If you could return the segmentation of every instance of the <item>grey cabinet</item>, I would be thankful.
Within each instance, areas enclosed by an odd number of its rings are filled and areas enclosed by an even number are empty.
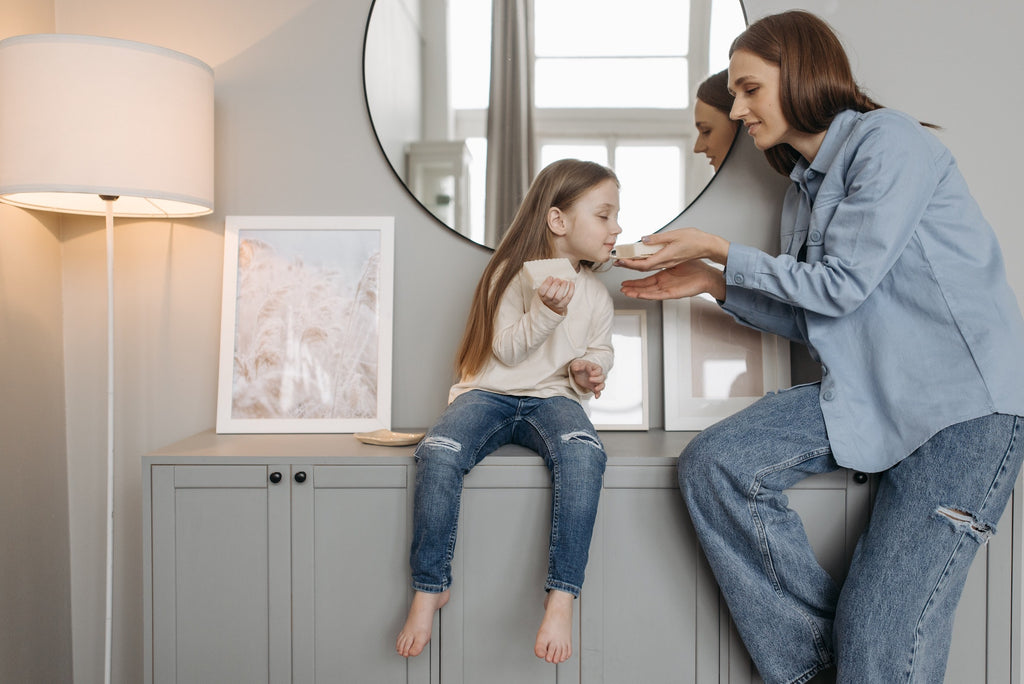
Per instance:
[[[392,650],[410,601],[408,559],[414,467],[411,448],[367,447],[347,435],[216,435],[208,431],[143,458],[146,682],[409,682],[437,684],[679,682],[756,684],[760,682],[722,602],[676,488],[676,457],[691,435],[653,430],[647,433],[602,433],[609,458],[584,590],[576,604],[574,656],[561,666],[548,665],[533,655],[534,638],[542,617],[551,501],[550,477],[539,456],[518,447],[505,447],[475,468],[465,479],[451,599],[435,621],[434,639],[423,655],[406,661]],[[1017,489],[992,541],[979,552],[958,610],[947,678],[948,684],[1019,682],[1021,505]],[[870,509],[871,484],[857,484],[850,473],[841,471],[809,479],[787,493],[823,566],[840,581]]]
[[[403,622],[410,598],[407,575],[409,496],[407,464],[328,465],[281,460],[262,463],[147,463],[145,482],[146,536],[146,682],[242,684],[289,682],[430,682],[430,655],[407,661],[394,653],[393,637]]]

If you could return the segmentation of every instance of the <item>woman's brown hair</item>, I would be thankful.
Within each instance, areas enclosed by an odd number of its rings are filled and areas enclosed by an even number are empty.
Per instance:
[[[696,94],[696,98],[709,105],[723,112],[728,116],[732,108],[734,98],[728,88],[728,69],[725,69],[706,78],[698,87]]]
[[[861,90],[854,79],[847,54],[837,36],[827,23],[809,12],[795,10],[768,16],[753,23],[733,41],[729,53],[730,57],[738,50],[747,51],[780,67],[780,94],[782,113],[789,124],[798,131],[812,133],[824,132],[838,113],[847,109],[866,112],[883,108]],[[800,155],[788,144],[781,144],[764,151],[773,169],[788,176]]]
[[[502,296],[526,261],[549,258],[554,254],[553,234],[548,228],[548,212],[552,207],[567,212],[589,190],[605,180],[613,180],[618,185],[617,177],[611,169],[596,163],[571,159],[564,159],[551,163],[539,173],[528,190],[510,226],[493,254],[476,287],[466,327],[456,358],[456,368],[460,378],[467,379],[477,374],[491,355],[494,333],[494,322]],[[592,263],[582,262],[584,266],[593,267]]]

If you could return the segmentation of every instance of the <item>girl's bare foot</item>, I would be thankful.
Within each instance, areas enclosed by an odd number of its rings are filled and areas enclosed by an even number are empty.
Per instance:
[[[538,632],[535,647],[536,656],[550,663],[563,663],[572,656],[572,614],[574,597],[570,593],[553,589],[549,591],[545,599],[545,614]]]
[[[448,590],[438,593],[431,593],[416,591],[405,623],[396,641],[396,652],[405,657],[417,656],[421,653],[431,637],[434,614],[449,601],[450,592]]]

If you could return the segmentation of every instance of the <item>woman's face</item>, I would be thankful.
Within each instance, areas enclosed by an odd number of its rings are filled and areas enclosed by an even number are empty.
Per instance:
[[[738,123],[729,119],[729,115],[697,98],[694,109],[695,125],[698,133],[693,151],[707,156],[711,164],[716,172],[728,152],[734,139]]]
[[[729,117],[744,124],[758,149],[765,150],[779,144],[788,142],[793,131],[782,112],[780,96],[780,67],[746,50],[736,50],[730,59],[729,72],[729,86],[734,95],[734,103]]]

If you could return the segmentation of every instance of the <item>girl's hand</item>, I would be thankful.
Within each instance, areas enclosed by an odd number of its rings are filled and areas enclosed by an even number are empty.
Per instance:
[[[574,282],[561,279],[549,275],[543,282],[538,290],[538,294],[542,302],[554,312],[564,316],[567,312],[568,305],[574,295],[575,287]]]
[[[692,227],[688,227],[659,232],[643,238],[643,242],[648,245],[664,245],[657,253],[644,258],[624,259],[616,260],[615,265],[641,271],[649,271],[674,267],[679,264],[698,259],[708,259],[724,265],[728,256],[729,242],[723,238],[702,231]]]
[[[598,398],[605,387],[606,377],[602,367],[595,363],[581,359],[574,359],[569,366],[569,370],[578,386],[593,393],[595,398]]]
[[[726,296],[726,287],[724,273],[715,267],[701,260],[694,260],[681,263],[642,279],[622,281],[620,291],[626,296],[639,299],[660,300],[689,297],[707,292],[720,301],[724,301]]]

